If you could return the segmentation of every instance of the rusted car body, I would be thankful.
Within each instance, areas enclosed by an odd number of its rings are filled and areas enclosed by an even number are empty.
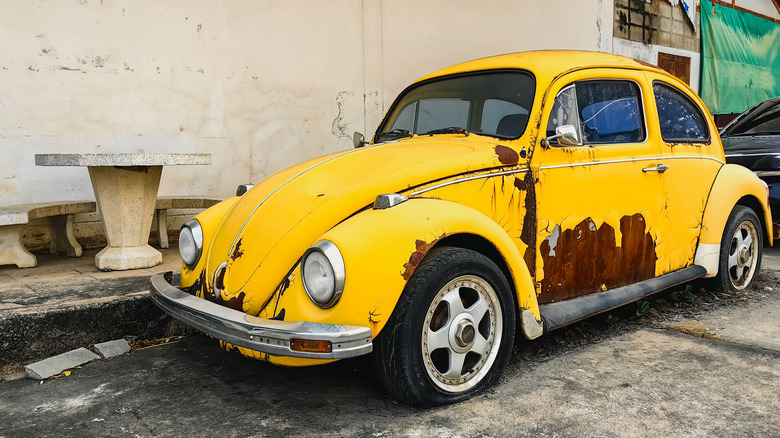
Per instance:
[[[699,277],[710,277],[716,287],[735,290],[750,286],[760,265],[761,247],[773,243],[766,185],[744,167],[726,164],[717,129],[698,96],[685,84],[655,67],[616,55],[570,51],[538,51],[497,56],[452,66],[420,79],[404,91],[389,110],[368,146],[324,156],[281,171],[241,194],[207,210],[183,227],[180,242],[184,262],[179,285],[171,284],[171,274],[153,276],[150,289],[155,302],[168,313],[220,340],[222,347],[280,365],[311,365],[373,352],[378,377],[394,397],[415,405],[440,405],[466,399],[495,384],[508,360],[516,331],[529,340],[567,324]]]

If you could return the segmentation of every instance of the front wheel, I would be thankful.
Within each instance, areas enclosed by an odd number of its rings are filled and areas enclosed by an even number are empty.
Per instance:
[[[747,207],[737,205],[730,215],[725,228],[721,244],[718,273],[714,280],[714,285],[717,290],[728,291],[739,291],[748,288],[753,282],[760,267],[763,244],[763,234],[760,220],[754,211]]]
[[[453,403],[473,397],[495,384],[509,359],[515,331],[514,304],[509,285],[501,270],[487,257],[471,250],[456,248],[443,248],[432,251],[418,267],[408,283],[390,320],[376,340],[374,358],[378,376],[391,395],[404,402],[420,406],[433,406]]]

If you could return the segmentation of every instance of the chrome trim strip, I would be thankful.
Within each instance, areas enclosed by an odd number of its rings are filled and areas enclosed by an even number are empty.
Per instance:
[[[723,162],[713,157],[703,156],[656,156],[654,157],[640,158],[590,162],[576,163],[540,167],[540,170],[544,170],[560,168],[577,167],[605,164],[609,164],[629,162],[656,161],[661,161],[671,159],[706,159],[711,160],[723,165]],[[484,174],[462,178],[446,182],[412,192],[408,196],[416,196],[434,190],[451,185],[472,180],[527,172],[528,169],[515,170],[500,172]],[[580,147],[588,147],[586,146],[577,146]]]
[[[520,173],[528,172],[528,168],[524,169],[521,169],[501,172],[482,174],[454,180],[442,183],[426,188],[415,191],[409,194],[410,196],[414,196],[444,187],[451,185],[473,180],[485,178],[489,178],[497,176],[502,176]]]
[[[723,162],[713,157],[703,156],[653,156],[653,157],[613,160],[577,163],[573,163],[560,165],[546,166],[540,167],[540,170],[544,170],[561,168],[578,167],[595,165],[606,164],[610,164],[631,162],[654,161],[661,161],[673,159],[706,159],[714,161],[723,165]]]
[[[369,327],[314,323],[306,321],[280,321],[260,318],[213,303],[189,294],[171,284],[172,272],[168,272],[155,274],[150,280],[150,294],[153,302],[167,314],[217,339],[263,353],[279,356],[320,359],[337,359],[353,357],[370,353],[372,349],[372,334]],[[319,353],[294,351],[289,347],[292,338],[332,341],[332,353]]]
[[[235,236],[234,241],[231,245],[226,257],[230,257],[239,238],[248,222],[259,208],[274,194],[289,183],[300,176],[318,166],[347,154],[361,150],[359,149],[352,149],[332,157],[326,160],[319,162],[300,172],[277,187],[262,200],[252,211],[248,216]]]

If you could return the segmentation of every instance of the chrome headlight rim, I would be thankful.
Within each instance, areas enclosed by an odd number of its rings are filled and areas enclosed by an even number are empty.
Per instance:
[[[180,254],[185,265],[191,270],[195,268],[200,260],[202,255],[204,241],[202,228],[199,222],[195,218],[183,224],[180,230]],[[185,260],[181,250],[181,233],[185,231],[186,228],[192,234],[192,238],[195,248],[195,258],[190,262]]]
[[[301,259],[300,268],[300,273],[304,289],[312,302],[319,307],[325,309],[332,307],[339,301],[344,289],[346,276],[344,260],[341,253],[333,242],[326,240],[322,240],[315,244],[306,251]],[[324,256],[330,264],[334,274],[334,290],[330,299],[326,302],[318,301],[311,293],[306,283],[306,276],[304,272],[307,259],[313,252],[318,252]]]

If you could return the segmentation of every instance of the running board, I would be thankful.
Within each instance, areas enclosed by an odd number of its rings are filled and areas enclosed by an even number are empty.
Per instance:
[[[581,320],[587,317],[610,310],[641,299],[663,290],[695,279],[704,276],[707,270],[700,266],[694,265],[667,274],[637,283],[602,292],[594,293],[563,301],[544,304],[539,306],[545,332],[556,329]]]

